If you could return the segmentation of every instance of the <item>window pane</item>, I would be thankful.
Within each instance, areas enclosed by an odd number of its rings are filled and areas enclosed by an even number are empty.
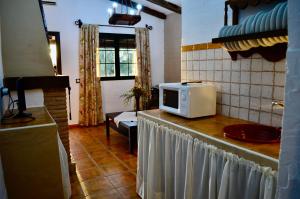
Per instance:
[[[135,73],[136,69],[136,64],[129,64],[129,76],[135,76],[136,75],[136,71]]]
[[[106,63],[115,63],[115,52],[113,51],[106,51]]]
[[[120,50],[119,55],[120,53],[120,63],[128,63],[128,51],[126,50]]]
[[[105,64],[100,64],[100,77],[105,77],[106,76],[105,69]]]
[[[109,77],[115,76],[115,64],[106,64],[106,76]]]
[[[130,50],[128,51],[129,63],[136,63],[137,59],[136,61],[136,51],[134,50]]]
[[[120,76],[128,76],[128,64],[120,64]]]
[[[100,63],[105,63],[105,51],[100,50]]]

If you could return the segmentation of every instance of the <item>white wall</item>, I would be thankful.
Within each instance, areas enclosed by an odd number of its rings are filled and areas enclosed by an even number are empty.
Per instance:
[[[62,1],[57,1],[57,6],[44,6],[48,31],[59,31],[61,35],[61,45],[62,69],[63,75],[70,75],[71,93],[72,121],[68,123],[74,124],[78,123],[79,91],[79,84],[75,84],[75,79],[79,77],[79,27],[73,24],[75,20],[80,19],[85,23],[96,24],[107,24],[108,22],[107,8],[111,6],[112,2],[108,0],[66,0]],[[146,14],[142,13],[142,20],[136,26],[141,27],[145,27],[145,23],[154,27],[150,34],[151,61],[152,67],[152,84],[155,85],[164,81],[164,21]],[[125,107],[119,96],[132,87],[134,81],[120,81],[102,82],[103,107],[105,112],[118,111],[123,111],[133,108],[129,106]],[[134,29],[108,28],[100,27],[100,32],[134,33]]]
[[[211,39],[218,36],[219,31],[224,24],[224,0],[182,0],[182,45],[188,45],[209,42],[211,42]]]
[[[2,46],[3,68],[5,77],[42,76],[53,76],[54,72],[49,53],[48,44],[38,0],[13,0],[15,1],[7,0],[0,0],[0,15],[2,19],[1,27],[2,25]]]
[[[181,15],[180,15],[176,13],[172,13],[172,14],[167,15],[167,19],[165,21],[165,39],[164,43],[165,47],[165,66],[164,70],[165,78],[165,82],[180,82],[181,78],[181,24]]]

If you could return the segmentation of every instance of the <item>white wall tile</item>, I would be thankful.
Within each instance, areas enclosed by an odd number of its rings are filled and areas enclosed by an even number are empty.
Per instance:
[[[285,73],[282,73],[276,72],[275,75],[274,85],[280,86],[284,86],[285,84]]]
[[[284,59],[280,61],[275,63],[275,71],[279,71],[284,72],[286,69],[286,59]]]
[[[228,94],[222,94],[222,104],[226,105],[230,105],[230,95]]]
[[[200,60],[200,51],[193,51],[193,60]]]
[[[181,73],[181,79],[185,79],[186,80],[187,79],[187,75],[186,71],[182,70]]]
[[[248,120],[249,109],[239,108],[239,119]]]
[[[200,62],[198,61],[193,61],[193,70],[199,70],[200,68]]]
[[[274,114],[272,114],[272,119],[271,117],[272,122],[272,126],[278,127],[282,127],[282,116]]]
[[[201,61],[199,62],[200,66],[200,70],[206,70],[207,69],[206,65],[207,67],[207,61]]]
[[[239,117],[239,108],[235,107],[231,107],[230,110],[230,117],[237,118]]]
[[[262,59],[263,61],[263,71],[274,71],[274,64],[275,66],[274,62],[271,62],[264,59]]]
[[[272,110],[272,101],[273,100],[269,99],[262,98],[261,101],[261,110],[267,112],[271,112]]]
[[[262,71],[263,63],[262,59],[252,59],[251,62],[251,71],[258,71],[258,72]]]
[[[274,90],[274,96],[273,96],[275,100],[283,100],[284,96],[284,88],[282,87],[275,87]]]
[[[257,110],[261,109],[260,108],[260,98],[252,98],[251,96],[250,101],[250,109]]]
[[[193,79],[193,71],[187,71],[187,79],[188,81],[192,81]]]
[[[217,98],[216,96],[217,104],[222,104],[222,93],[218,92],[217,93]]]
[[[274,72],[262,72],[262,84],[265,85],[273,85],[274,77]]]
[[[222,59],[223,57],[223,50],[221,49],[215,49],[215,59]]]
[[[240,107],[247,108],[248,109],[249,108],[250,98],[245,96],[240,96]]]
[[[200,71],[200,80],[205,81],[207,80],[207,71]]]
[[[183,61],[187,60],[187,52],[181,52],[181,60]]]
[[[187,70],[193,70],[193,61],[187,61]]]
[[[251,61],[251,59],[242,59],[241,62],[241,71],[250,71]]]
[[[187,62],[186,61],[182,61],[181,64],[181,70],[186,70],[187,68]]]
[[[240,84],[232,83],[231,84],[231,94],[237,95],[241,94],[239,93],[240,89]]]
[[[254,111],[250,110],[249,113],[249,120],[253,122],[258,122],[259,118],[259,112],[258,111]]]
[[[224,105],[222,105],[222,115],[227,116],[229,116],[230,110],[230,106]]]
[[[200,53],[200,60],[207,60],[207,51],[205,50],[201,50]]]
[[[240,84],[240,95],[249,96],[250,92],[250,85],[248,84]]]
[[[240,106],[239,101],[240,103],[240,97],[237,95],[231,95],[231,106],[239,107]]]
[[[234,71],[231,73],[231,82],[238,83],[240,82],[240,74],[242,73]]]
[[[224,50],[223,48],[223,58],[226,59],[231,59],[231,57],[227,50]]]
[[[193,80],[200,80],[200,76],[199,71],[193,71]]]
[[[283,115],[283,112],[284,108],[279,106],[274,106],[271,108],[273,108],[272,112],[278,114],[279,115]]]
[[[260,115],[260,119],[259,123],[266,125],[271,125],[271,113],[269,113],[261,112]]]
[[[259,85],[251,85],[250,90],[250,96],[253,97],[261,97],[261,86]]]
[[[223,60],[223,70],[229,70],[227,71],[231,70],[231,65],[232,61],[230,60]]]
[[[271,86],[262,86],[262,92],[261,96],[264,98],[272,98],[273,94],[273,87]]]
[[[241,83],[250,83],[250,72],[243,72],[242,70],[241,75]]]
[[[207,81],[214,81],[214,71],[207,71]]]
[[[215,71],[215,81],[222,81],[222,71]]]
[[[214,70],[214,60],[208,60],[207,63],[207,70]]]
[[[207,52],[207,59],[209,60],[210,59],[214,59],[215,55],[214,54],[214,49],[208,49]]]
[[[230,82],[230,71],[223,71],[223,81],[226,82]]]
[[[261,84],[262,80],[262,73],[260,72],[251,72],[251,84]]]
[[[223,64],[222,60],[215,60],[215,70],[218,70],[216,71],[221,70],[223,69],[222,64]]]
[[[237,61],[232,61],[232,71],[240,71],[241,69],[241,61],[239,60],[235,60]]]
[[[189,51],[188,53],[187,51],[187,59],[188,61],[192,61],[193,59],[193,51]]]
[[[222,86],[222,92],[225,93],[230,93],[230,83],[223,83]]]

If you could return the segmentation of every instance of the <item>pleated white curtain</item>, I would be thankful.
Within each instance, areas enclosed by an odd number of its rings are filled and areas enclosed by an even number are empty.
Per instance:
[[[137,183],[137,193],[144,199],[271,199],[275,198],[277,177],[277,173],[268,168],[259,166],[253,162],[245,160],[234,155],[202,142],[198,139],[194,139],[190,136],[157,124],[141,117],[138,121],[138,160]]]

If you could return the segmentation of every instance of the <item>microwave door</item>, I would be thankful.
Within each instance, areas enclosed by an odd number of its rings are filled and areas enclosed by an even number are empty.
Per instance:
[[[179,90],[168,89],[164,89],[163,92],[163,106],[169,110],[170,111],[174,112],[178,112],[179,110]]]

